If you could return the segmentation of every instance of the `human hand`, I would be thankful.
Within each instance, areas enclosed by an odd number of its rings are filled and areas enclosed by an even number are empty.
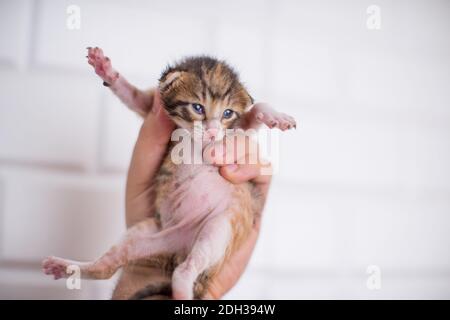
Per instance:
[[[151,110],[145,119],[140,131],[133,153],[128,173],[126,192],[126,222],[128,228],[144,219],[149,218],[153,211],[152,187],[152,180],[157,172],[165,154],[166,150],[174,125],[163,109],[159,94],[155,92]],[[261,219],[259,215],[255,221],[254,227],[245,244],[239,251],[235,253],[214,280],[211,285],[206,297],[213,299],[219,299],[234,286],[244,271],[253,251],[259,232]],[[264,203],[270,183],[270,176],[260,175],[261,164],[248,164],[226,165],[216,164],[220,167],[220,174],[232,183],[242,183],[251,180],[260,191]],[[123,297],[140,289],[142,285],[142,279],[135,269],[125,269],[114,294],[115,297]],[[151,282],[153,277],[158,277],[150,272],[145,283]],[[223,153],[227,153],[231,150],[225,148]],[[238,143],[244,143],[245,141],[238,139]],[[250,155],[251,151],[247,150],[246,155]]]
[[[134,149],[128,171],[126,190],[126,223],[128,228],[137,223],[149,217],[153,214],[152,181],[160,166],[166,151],[170,138],[175,126],[164,111],[159,93],[155,90],[153,94],[152,106],[141,127]]]
[[[257,213],[252,230],[243,246],[236,252],[232,255],[230,259],[217,276],[215,276],[210,284],[206,298],[213,299],[219,299],[231,289],[237,282],[244,271],[250,259],[258,238],[260,229],[262,214],[270,185],[272,168],[270,164],[262,161],[257,153],[257,145],[247,135],[237,135],[236,140],[232,138],[233,143],[227,145],[228,140],[224,140],[206,148],[204,154],[205,160],[220,167],[219,172],[226,179],[235,184],[247,182],[252,182],[257,189],[261,197],[260,212]],[[243,154],[239,154],[238,150],[243,150]],[[228,159],[232,161],[225,161]]]

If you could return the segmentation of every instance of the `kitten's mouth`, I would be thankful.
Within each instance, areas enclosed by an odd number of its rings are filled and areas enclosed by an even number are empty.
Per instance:
[[[202,143],[202,149],[203,151],[210,146],[214,145],[216,143],[223,141],[223,137],[208,137],[208,138],[203,136]]]
[[[223,139],[225,135],[225,130],[222,128],[212,128],[205,130],[203,133],[203,140],[206,141],[215,141],[215,142],[223,140]]]
[[[223,136],[207,137],[203,136],[202,143],[203,141],[203,144],[207,145],[222,141],[224,137]]]

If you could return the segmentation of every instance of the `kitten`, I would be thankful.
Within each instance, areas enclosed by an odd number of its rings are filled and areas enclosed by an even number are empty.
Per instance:
[[[43,271],[56,279],[67,277],[66,268],[70,265],[80,266],[81,277],[91,279],[109,279],[121,266],[141,260],[152,261],[165,270],[171,277],[170,281],[150,284],[134,294],[133,298],[139,299],[158,294],[172,295],[176,299],[201,299],[207,291],[208,284],[230,257],[245,241],[252,228],[255,217],[262,210],[263,200],[251,182],[235,185],[226,180],[219,174],[218,167],[210,164],[173,164],[170,152],[175,143],[170,143],[166,155],[154,180],[155,210],[148,218],[128,229],[123,240],[95,261],[89,262],[78,262],[50,256],[43,261]],[[263,104],[253,106],[253,100],[233,70],[224,62],[205,56],[188,58],[166,69],[159,80],[159,90],[166,112],[177,126],[194,134],[196,121],[202,125],[202,137],[205,142],[217,141],[223,138],[225,129],[236,128],[257,128],[262,122],[271,128],[277,127],[283,130],[295,127],[295,120],[290,116],[277,112]],[[88,61],[110,89],[132,110],[145,117],[151,108],[155,91],[140,91],[126,81],[111,65],[110,59],[104,56],[102,50],[97,48],[88,48]]]

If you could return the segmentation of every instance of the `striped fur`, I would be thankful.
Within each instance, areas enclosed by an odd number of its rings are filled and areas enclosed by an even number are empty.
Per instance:
[[[168,113],[173,119],[178,126],[187,129],[192,129],[193,121],[203,121],[215,118],[219,118],[224,129],[231,128],[237,126],[240,117],[253,102],[252,98],[248,93],[244,86],[239,80],[237,73],[225,62],[206,56],[199,57],[189,57],[174,65],[167,67],[160,77],[160,83],[159,87],[164,105]],[[200,115],[195,112],[191,107],[195,102],[205,107],[205,115]],[[226,119],[221,117],[225,109],[230,109],[234,111],[232,118]]]

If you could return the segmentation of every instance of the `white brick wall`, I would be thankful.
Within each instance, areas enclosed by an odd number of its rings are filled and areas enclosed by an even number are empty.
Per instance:
[[[300,123],[299,130],[280,135],[280,165],[266,210],[261,237],[248,270],[229,298],[450,298],[450,201],[449,139],[450,129],[450,36],[449,1],[323,1],[265,0],[215,2],[203,0],[183,1],[94,1],[0,0],[0,298],[107,298],[115,281],[84,282],[82,291],[66,291],[63,281],[54,282],[40,274],[39,261],[48,253],[82,259],[92,259],[114,242],[124,230],[123,204],[126,169],[141,121],[119,103],[101,84],[85,61],[85,46],[102,46],[118,69],[140,87],[153,86],[166,63],[188,54],[207,53],[226,59],[235,66],[257,100],[265,100],[294,115]],[[381,6],[382,30],[371,31],[366,28],[366,8],[373,3]],[[366,268],[373,264],[380,266],[382,273],[382,289],[376,291],[368,290]],[[66,29],[66,8],[70,3],[81,7],[81,30]]]
[[[27,62],[27,56],[30,46],[29,35],[32,25],[32,3],[27,0],[20,0],[16,1],[0,1],[0,12],[2,12],[2,18],[0,21],[0,37],[2,44],[0,47],[0,60],[5,64],[13,65],[18,68],[23,68]]]
[[[2,146],[0,153],[1,158],[10,161],[43,163],[68,166],[86,169],[92,167],[96,152],[97,136],[97,125],[99,121],[99,99],[95,81],[83,79],[60,74],[56,75],[44,73],[19,73],[12,71],[4,71],[0,77],[2,85],[0,89],[2,100],[2,105],[0,121],[0,142]]]

